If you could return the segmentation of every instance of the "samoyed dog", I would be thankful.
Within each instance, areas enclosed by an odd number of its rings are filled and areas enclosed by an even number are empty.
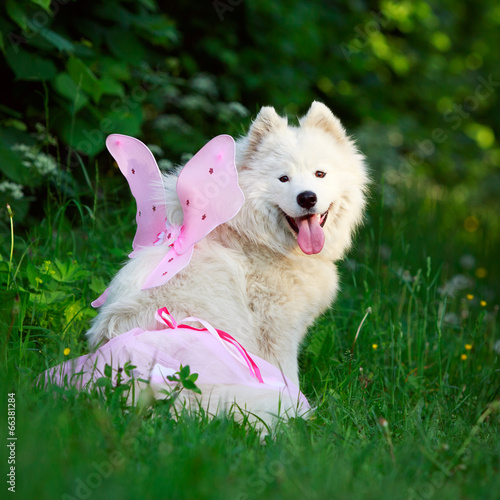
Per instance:
[[[323,103],[313,102],[307,114],[299,119],[299,126],[292,126],[271,107],[263,107],[251,126],[247,135],[236,142],[236,161],[239,185],[245,196],[245,203],[234,218],[218,227],[197,244],[190,264],[162,287],[141,290],[143,283],[165,254],[164,247],[147,247],[120,270],[111,283],[108,297],[87,334],[90,346],[96,346],[137,327],[148,330],[159,329],[154,312],[166,305],[174,318],[194,317],[203,318],[216,328],[229,333],[250,353],[266,360],[295,385],[299,385],[298,352],[308,328],[332,303],[338,291],[338,278],[335,262],[342,258],[351,245],[354,232],[362,220],[368,182],[368,175],[364,160],[340,122]],[[215,411],[234,403],[267,421],[287,408],[265,385],[259,390],[232,385],[216,386],[201,388],[205,407]],[[183,214],[176,192],[176,175],[164,175],[168,221],[181,225]]]

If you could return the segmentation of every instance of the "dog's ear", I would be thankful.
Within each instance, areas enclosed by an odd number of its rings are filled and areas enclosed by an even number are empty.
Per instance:
[[[269,106],[263,106],[249,129],[248,138],[248,150],[253,151],[267,134],[287,127],[288,123],[287,118],[284,118],[278,115],[273,107]]]
[[[340,121],[330,110],[326,105],[317,101],[314,101],[306,115],[299,120],[301,127],[312,127],[321,129],[334,136],[337,140],[342,141],[347,138],[345,129],[343,127]]]

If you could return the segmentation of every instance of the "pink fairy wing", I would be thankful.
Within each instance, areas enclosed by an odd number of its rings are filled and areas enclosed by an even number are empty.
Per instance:
[[[100,296],[91,303],[91,306],[94,308],[98,308],[103,305],[106,301],[109,294],[109,288],[107,288]]]
[[[177,183],[177,193],[183,209],[183,231],[174,246],[178,254],[182,254],[203,238],[217,226],[234,217],[241,207],[244,201],[244,196],[238,184],[237,170],[235,164],[235,144],[233,138],[228,135],[220,135],[208,142],[186,165],[180,173]]]
[[[189,250],[179,256],[172,246],[166,256],[160,261],[160,262],[148,277],[143,285],[142,290],[163,285],[171,278],[181,270],[188,265],[193,253],[193,247]]]
[[[229,135],[220,135],[210,141],[186,164],[179,175],[177,183],[177,193],[183,209],[183,225],[179,236],[168,253],[150,275],[144,284],[143,289],[156,287],[164,284],[188,264],[192,256],[194,244],[202,239],[217,226],[234,217],[241,207],[244,201],[244,196],[238,185],[237,172],[235,164],[235,147],[234,140]]]
[[[119,134],[111,134],[106,141],[106,146],[118,165],[129,185],[132,193],[136,200],[137,208],[136,220],[137,224],[137,230],[133,242],[133,251],[128,257],[134,257],[140,248],[153,245],[159,233],[165,229],[166,211],[165,197],[163,189],[162,177],[156,162],[150,150],[140,141],[132,137]]]

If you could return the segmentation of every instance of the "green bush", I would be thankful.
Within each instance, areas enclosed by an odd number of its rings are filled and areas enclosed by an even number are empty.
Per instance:
[[[18,223],[26,216],[29,204],[44,185],[54,185],[68,197],[80,197],[92,189],[88,171],[92,171],[92,160],[103,150],[106,136],[112,133],[120,133],[145,138],[165,149],[170,160],[178,161],[185,152],[192,153],[220,128],[227,128],[231,120],[239,121],[248,114],[244,106],[221,99],[214,75],[197,71],[190,62],[183,59],[179,48],[181,36],[172,17],[160,12],[154,1],[131,2],[127,1],[87,2],[62,1],[48,2],[42,0],[18,2],[8,0],[2,7],[0,26],[3,53],[5,57],[2,70],[14,77],[14,83],[2,97],[0,109],[1,114],[0,169],[1,177],[0,191],[14,208]],[[110,164],[109,156],[104,156],[104,163]]]

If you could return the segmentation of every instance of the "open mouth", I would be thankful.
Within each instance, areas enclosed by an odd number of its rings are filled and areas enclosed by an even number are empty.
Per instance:
[[[296,218],[295,219],[289,216],[284,212],[283,213],[291,228],[293,229],[295,233],[299,233],[298,221],[302,220],[306,220],[319,216],[316,214],[312,214]],[[328,216],[329,210],[328,210],[322,214],[319,219],[319,225],[322,229],[326,222]]]
[[[328,216],[329,210],[328,210],[322,214],[310,214],[295,218],[289,216],[283,212],[286,219],[292,229],[297,235],[297,242],[302,251],[308,255],[319,253],[323,248],[325,241],[325,235],[323,229]]]

